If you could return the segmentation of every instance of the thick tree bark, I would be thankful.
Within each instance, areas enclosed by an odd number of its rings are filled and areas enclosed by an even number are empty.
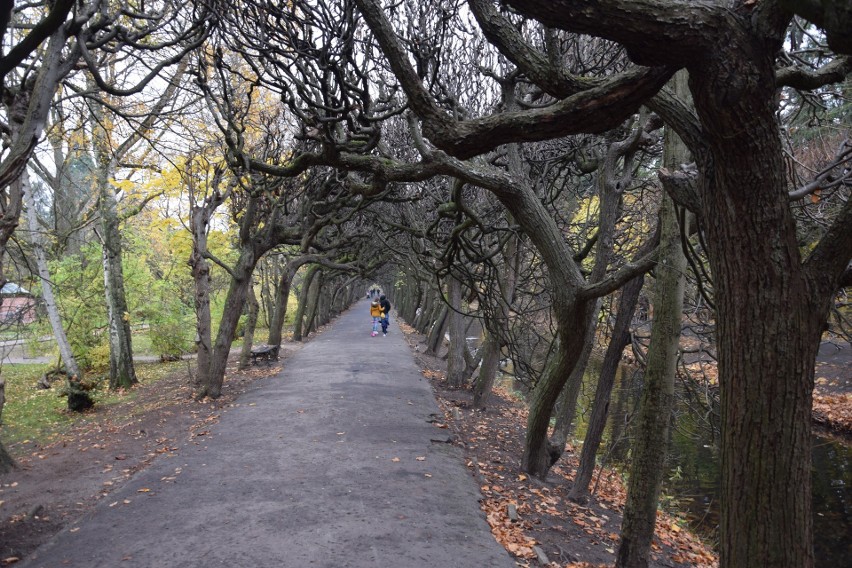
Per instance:
[[[557,452],[561,456],[574,429],[579,396],[585,375],[586,370],[593,348],[597,326],[597,317],[600,303],[596,302],[595,307],[592,311],[592,319],[586,331],[583,348],[557,400],[554,414],[556,419],[550,441],[552,451]]]
[[[233,272],[219,331],[215,346],[212,337],[212,319],[210,311],[211,278],[208,257],[208,240],[209,226],[214,212],[230,196],[230,189],[220,192],[223,170],[216,168],[212,173],[209,187],[204,188],[204,197],[195,182],[196,177],[191,170],[186,177],[190,202],[190,228],[193,240],[193,247],[189,261],[192,271],[195,289],[194,299],[196,315],[197,376],[195,380],[198,399],[208,395],[215,399],[220,395],[230,346],[239,317],[244,296],[240,297],[238,305],[235,296],[240,294],[237,277]],[[248,263],[252,270],[256,261],[253,247],[247,246],[241,251],[237,270]],[[220,343],[225,344],[224,357],[221,352]],[[223,327],[229,339],[226,344],[223,333]],[[247,215],[250,215],[252,208],[250,204]],[[241,231],[239,236],[243,237],[245,233]]]
[[[447,375],[448,387],[463,387],[466,380],[464,353],[466,348],[463,316],[461,312],[462,294],[462,282],[450,274],[448,281],[448,299],[450,306],[448,313],[448,327],[450,338]]]
[[[702,77],[691,78],[692,92],[713,148],[713,162],[703,164],[705,185],[702,189],[702,226],[707,232],[707,243],[716,294],[720,392],[722,412],[722,512],[720,524],[720,566],[813,567],[811,503],[811,415],[814,363],[824,319],[823,298],[814,298],[803,274],[793,221],[787,202],[780,140],[773,114],[774,90],[770,60],[755,65],[738,60],[723,62],[721,53],[710,68],[696,70]],[[709,85],[712,79],[730,71],[732,64],[742,67],[737,73],[755,77],[758,85],[733,102]],[[724,55],[735,57],[733,49]]]
[[[415,317],[414,326],[419,333],[425,335],[429,331],[430,327],[435,321],[439,307],[435,299],[436,292],[429,287],[424,288],[424,299],[421,303],[421,313]]]
[[[594,265],[588,280],[591,284],[600,282],[605,276],[612,259],[616,225],[622,209],[621,202],[621,195],[632,179],[633,159],[637,146],[645,135],[645,124],[639,123],[625,140],[609,144],[605,153],[601,158],[597,171],[597,184],[600,207]],[[557,404],[558,412],[551,443],[554,448],[564,450],[574,426],[578,399],[587,366],[595,341],[601,300],[597,298],[589,314],[583,348],[568,379]]]
[[[611,421],[610,438],[606,450],[608,461],[618,463],[626,463],[630,443],[628,438],[629,432],[629,424],[632,417],[629,407],[629,403],[633,390],[634,379],[641,371],[634,370],[629,374],[622,374],[621,380],[616,386],[616,397],[611,415],[615,418]]]
[[[776,122],[777,96],[773,65],[790,17],[774,3],[719,5],[676,3],[607,2],[590,0],[508,0],[520,12],[555,27],[598,35],[624,44],[634,60],[687,66],[690,73],[690,87],[703,130],[701,139],[691,138],[700,172],[699,221],[705,231],[717,302],[719,375],[722,409],[722,510],[720,528],[720,567],[813,567],[810,501],[810,418],[814,360],[828,303],[850,258],[850,231],[830,231],[818,245],[820,261],[803,269],[788,201],[780,139]],[[816,285],[817,272],[823,272],[825,283]]]
[[[812,266],[821,268],[828,283],[815,285],[817,269],[803,269],[787,199],[781,145],[775,117],[777,95],[773,66],[789,18],[770,2],[753,11],[750,3],[738,2],[735,9],[685,3],[651,5],[639,2],[508,0],[522,13],[540,18],[549,25],[601,36],[624,43],[632,57],[645,62],[684,65],[690,70],[690,86],[703,130],[703,139],[692,138],[700,171],[700,222],[705,230],[717,301],[719,372],[723,414],[721,566],[812,567],[810,498],[810,414],[814,359],[827,304],[850,257],[850,233],[830,230],[825,238],[841,239],[832,246],[827,243],[820,261]]]

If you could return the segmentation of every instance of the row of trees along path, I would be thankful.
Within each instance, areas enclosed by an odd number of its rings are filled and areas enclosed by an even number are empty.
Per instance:
[[[92,345],[62,340],[70,329],[109,339],[109,388],[132,388],[135,378],[125,249],[135,217],[154,207],[158,223],[188,238],[180,276],[155,269],[159,300],[177,331],[193,314],[197,362],[192,374],[197,397],[220,397],[228,355],[244,311],[248,312],[243,364],[247,362],[259,310],[269,313],[269,343],[279,345],[292,285],[299,289],[293,336],[297,342],[377,281],[437,349],[450,330],[449,381],[465,387],[477,368],[476,402],[485,405],[501,357],[508,356],[527,391],[530,412],[521,467],[543,482],[572,435],[582,378],[597,336],[611,339],[573,496],[586,500],[617,361],[630,341],[645,377],[618,566],[647,565],[667,434],[680,338],[706,342],[719,378],[704,389],[719,395],[722,475],[720,566],[813,566],[810,449],[814,361],[826,322],[852,280],[849,117],[850,13],[845,1],[741,0],[719,5],[624,0],[490,1],[345,0],[280,7],[252,0],[235,5],[161,0],[137,8],[62,0],[28,4],[0,3],[2,120],[0,167],[0,262],[0,284],[5,284],[8,266],[36,266],[50,315],[71,387],[82,382]],[[82,275],[91,264],[83,251],[90,240],[99,246],[105,321],[99,330],[84,314],[94,295],[69,308],[49,262],[73,259]],[[475,357],[463,343],[468,311],[482,321],[484,345]],[[26,192],[31,249],[14,247]],[[11,457],[0,443],[0,472],[13,466]],[[652,327],[644,344],[640,319],[649,317]],[[222,306],[218,327],[213,323],[213,300]],[[684,332],[685,303],[689,317],[701,320]]]

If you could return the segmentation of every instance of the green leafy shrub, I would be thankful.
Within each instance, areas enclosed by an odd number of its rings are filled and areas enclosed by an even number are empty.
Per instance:
[[[102,341],[94,345],[86,348],[84,357],[80,360],[78,358],[78,364],[83,363],[85,368],[96,371],[102,371],[110,368],[110,347],[108,341]]]
[[[171,314],[160,318],[151,324],[149,334],[154,352],[164,360],[179,358],[182,354],[190,352],[192,348],[192,339],[189,335],[188,330],[192,330],[192,326],[179,314]]]

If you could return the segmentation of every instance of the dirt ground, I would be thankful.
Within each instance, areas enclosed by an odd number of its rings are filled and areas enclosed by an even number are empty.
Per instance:
[[[20,469],[0,479],[0,566],[15,564],[68,523],[80,517],[160,454],[176,451],[177,441],[205,436],[207,426],[215,421],[255,379],[277,373],[288,356],[297,346],[282,352],[282,361],[269,366],[261,365],[240,373],[230,367],[220,400],[195,402],[185,373],[177,373],[156,383],[139,385],[134,401],[93,411],[87,419],[50,446],[13,447]],[[589,506],[579,506],[566,499],[578,456],[569,450],[556,466],[547,483],[534,482],[519,470],[526,413],[521,405],[499,389],[486,411],[473,410],[469,391],[448,389],[444,380],[446,364],[442,359],[423,355],[422,337],[403,325],[410,346],[425,376],[429,378],[445,415],[446,428],[455,442],[464,449],[469,469],[479,480],[483,495],[481,505],[495,536],[516,558],[520,566],[583,567],[613,565],[625,494],[618,475],[607,469],[595,477],[596,493]],[[711,549],[690,533],[682,521],[661,514],[653,547],[653,567],[714,566],[718,563]],[[834,367],[817,368],[817,396],[833,397],[834,404],[828,406],[828,415],[850,407],[841,397],[850,396],[848,366],[843,360]]]
[[[431,382],[455,442],[464,449],[468,466],[479,479],[483,497],[481,504],[495,537],[517,560],[520,566],[560,568],[588,568],[613,565],[618,544],[622,510],[626,495],[618,474],[611,470],[598,471],[593,480],[594,496],[585,507],[569,501],[567,497],[580,455],[569,450],[554,467],[545,484],[530,478],[519,469],[527,414],[522,404],[500,389],[496,389],[486,410],[472,409],[472,394],[469,390],[451,389],[446,384],[446,363],[442,358],[424,355],[425,339],[408,326],[402,325],[423,373]],[[718,565],[717,557],[710,548],[687,530],[685,522],[663,514],[658,517],[650,567],[710,567]],[[517,513],[517,521],[509,517],[510,504]]]

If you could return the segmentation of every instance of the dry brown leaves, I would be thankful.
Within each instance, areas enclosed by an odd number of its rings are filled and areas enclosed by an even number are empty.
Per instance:
[[[531,559],[537,557],[532,547],[537,544],[535,540],[524,533],[531,528],[529,521],[512,521],[508,515],[509,506],[512,505],[522,510],[515,501],[504,498],[487,498],[482,500],[481,506],[486,515],[487,521],[491,527],[491,531],[497,541],[512,554],[520,558]],[[482,486],[483,494],[500,494],[496,491],[492,492],[489,486]]]
[[[815,394],[813,402],[813,414],[815,419],[819,422],[831,427],[832,429],[841,431],[852,434],[852,393],[846,393],[844,394],[829,394],[823,395]]]
[[[565,492],[576,471],[577,459],[572,447],[553,469],[553,474],[564,478],[566,482],[544,485],[532,482],[506,454],[516,451],[526,423],[527,411],[521,404],[502,405],[498,414],[465,411],[466,416],[474,419],[453,422],[454,428],[470,448],[474,448],[477,456],[466,463],[481,480],[482,508],[496,540],[518,559],[521,565],[537,557],[532,546],[539,544],[533,535],[537,527],[544,525],[560,527],[570,523],[583,533],[588,543],[601,545],[612,555],[617,550],[619,539],[620,513],[626,498],[626,490],[619,473],[610,469],[596,471],[594,481],[596,508],[586,507],[566,499]],[[683,522],[665,513],[659,513],[656,526],[656,537],[651,549],[659,557],[666,556],[675,562],[697,568],[715,568],[719,564],[713,552],[688,530]],[[550,566],[593,568],[608,565],[583,562],[560,564],[552,561]],[[453,420],[454,401],[440,400],[448,422]],[[505,401],[513,400],[509,392],[497,388],[494,393]],[[515,521],[509,517],[510,504],[517,512]],[[507,419],[514,427],[506,428]]]
[[[428,369],[424,369],[420,371],[427,379],[434,380],[442,380],[445,378],[443,372]]]

